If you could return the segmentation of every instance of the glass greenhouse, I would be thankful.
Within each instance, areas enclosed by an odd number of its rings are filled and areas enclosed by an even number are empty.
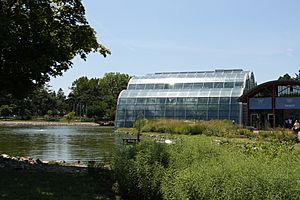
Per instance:
[[[139,118],[154,119],[168,118],[189,120],[194,119],[198,120],[227,119],[233,120],[239,124],[242,122],[242,103],[238,102],[238,98],[245,92],[256,85],[253,73],[249,71],[244,71],[240,69],[233,70],[220,70],[210,71],[188,72],[163,72],[134,77],[129,81],[127,89],[122,91],[119,96],[118,101],[116,117],[116,127],[132,127],[135,120]]]

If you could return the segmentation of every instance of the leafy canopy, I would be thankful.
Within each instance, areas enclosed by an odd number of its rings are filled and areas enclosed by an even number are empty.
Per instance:
[[[85,9],[80,0],[1,0],[0,5],[0,95],[6,95],[10,93],[19,97],[25,96],[34,89],[35,86],[42,85],[50,79],[50,76],[60,76],[65,71],[72,67],[72,59],[78,54],[82,59],[86,59],[87,54],[91,52],[100,52],[104,57],[111,52],[98,42],[95,35],[95,31],[89,25],[85,17]]]

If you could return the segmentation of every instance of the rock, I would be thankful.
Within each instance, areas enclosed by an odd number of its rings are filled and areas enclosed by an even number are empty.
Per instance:
[[[1,157],[5,159],[10,159],[10,156],[6,154],[2,154]]]
[[[43,163],[40,159],[36,159],[36,164],[40,164],[39,165],[43,164]]]
[[[172,141],[168,139],[167,138],[164,142],[167,144],[172,144],[174,142]]]

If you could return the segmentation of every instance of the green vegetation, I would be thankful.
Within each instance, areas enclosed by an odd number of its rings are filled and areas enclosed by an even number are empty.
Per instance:
[[[41,87],[34,90],[33,93],[22,99],[17,99],[12,96],[1,97],[0,102],[0,117],[7,119],[34,119],[39,118],[48,121],[59,121],[67,114],[71,112],[75,113],[75,118],[81,118],[78,120],[85,122],[110,121],[114,121],[118,95],[121,91],[127,87],[130,76],[126,74],[114,73],[106,73],[103,78],[95,78],[89,79],[86,77],[82,77],[74,81],[72,85],[70,94],[66,97],[62,89],[58,89],[57,93],[49,89],[49,87]]]
[[[173,145],[169,145],[145,142],[131,147],[125,146],[116,154],[113,168],[118,185],[118,191],[124,199],[238,199],[300,199],[300,174],[298,173],[300,169],[300,158],[298,154],[288,143],[266,142],[228,142],[227,140],[222,143],[214,142],[213,137],[201,136],[191,136],[187,137],[182,137]]]
[[[232,123],[230,120],[222,120],[200,121],[188,121],[169,119],[163,119],[159,120],[145,120],[141,129],[141,133],[157,133],[168,134],[191,135],[201,135],[222,137],[229,138],[246,138],[262,140],[271,141],[280,141],[295,142],[297,141],[297,137],[292,130],[284,129],[267,130],[253,131],[247,130],[249,129],[240,128]],[[127,129],[121,129],[124,131]]]
[[[64,116],[64,117],[68,122],[69,124],[70,122],[70,121],[74,119],[75,115],[75,112],[69,112],[69,113]]]
[[[145,141],[137,145],[121,147],[114,158],[113,170],[117,181],[117,192],[125,199],[226,199],[300,199],[300,162],[299,149],[295,148],[296,134],[289,130],[280,129],[276,130],[254,131],[239,128],[229,121],[191,121],[169,120],[144,120],[141,129],[144,135],[155,135],[166,138],[170,137],[174,140],[172,145]],[[122,129],[122,131],[137,132],[132,129]]]
[[[97,175],[86,173],[74,173],[50,172],[44,171],[40,172],[36,171],[31,171],[8,169],[0,169],[0,199],[11,200],[28,200],[37,199],[58,200],[56,199],[65,200],[71,200],[102,199],[116,199],[112,188],[114,181],[111,177],[110,172],[107,170],[98,171]]]
[[[63,1],[49,0],[33,1],[21,0],[17,1],[1,0],[0,3],[0,41],[6,41],[0,43],[0,96],[4,96],[11,95],[17,98],[21,98],[25,97],[37,87],[47,83],[52,75],[54,77],[62,75],[62,73],[72,67],[72,60],[76,55],[85,60],[87,56],[90,52],[98,52],[104,56],[111,53],[103,45],[99,44],[96,38],[96,33],[88,23],[85,17],[85,10],[83,4],[77,0]]]

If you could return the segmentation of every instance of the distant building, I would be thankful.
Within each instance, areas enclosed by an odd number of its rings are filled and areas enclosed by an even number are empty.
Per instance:
[[[243,108],[242,103],[238,101],[239,97],[256,85],[253,73],[249,71],[244,71],[241,69],[235,69],[231,70],[200,71],[192,72],[166,72],[150,74],[134,77],[129,81],[127,89],[122,91],[119,96],[115,123],[116,127],[132,127],[136,119],[140,117],[148,119],[156,119],[167,118],[189,120],[195,119],[200,120],[226,119],[233,120],[238,124],[242,124]]]
[[[243,124],[246,126],[252,126],[259,129],[262,129],[270,127],[283,127],[290,128],[296,119],[299,120],[300,118],[300,80],[277,80],[263,83],[253,88],[241,96],[240,100],[244,105],[244,111]]]

